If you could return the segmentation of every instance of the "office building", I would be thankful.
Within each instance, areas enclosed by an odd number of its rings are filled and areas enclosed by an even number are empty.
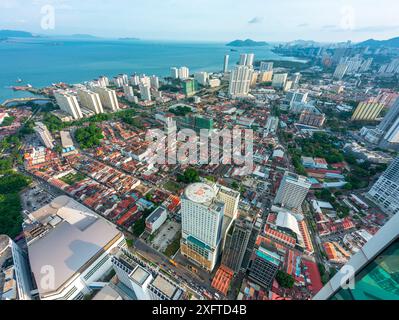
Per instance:
[[[111,258],[109,254],[113,248],[126,246],[123,234],[115,226],[86,207],[67,196],[60,196],[47,205],[29,215],[24,224],[24,231],[26,238],[30,263],[40,299],[45,300],[73,300],[80,299],[91,292],[91,285],[110,272],[112,268]]]
[[[230,96],[234,97],[247,96],[250,90],[250,87],[252,79],[253,72],[254,72],[252,68],[242,65],[236,67],[230,76],[229,93]]]
[[[262,72],[268,72],[273,71],[273,62],[262,62],[260,63],[260,67],[259,71]]]
[[[207,72],[198,72],[194,74],[194,80],[198,82],[200,85],[205,86],[207,85],[208,81],[208,77],[209,77]]]
[[[262,230],[263,226],[263,221],[261,218],[258,218],[254,219],[252,228],[245,252],[241,266],[242,270],[245,271],[248,269],[250,264],[254,249],[255,248],[257,239]]]
[[[272,81],[272,87],[276,89],[283,89],[285,88],[288,76],[289,75],[285,73],[283,74],[274,74]]]
[[[222,264],[237,273],[241,270],[244,257],[248,244],[252,232],[253,224],[251,219],[240,218],[235,220],[232,226],[229,230],[226,237],[226,242],[224,248],[222,260]]]
[[[32,300],[32,291],[34,288],[33,281],[31,277],[31,272],[27,255],[25,253],[12,239],[5,235],[0,235],[0,300]]]
[[[342,80],[345,75],[347,72],[348,68],[348,64],[346,63],[340,63],[336,68],[334,74],[333,73],[333,78],[336,80]]]
[[[290,209],[300,210],[303,202],[307,195],[311,186],[311,183],[307,181],[307,177],[297,175],[289,172],[286,172],[281,182],[278,190],[276,195],[274,203],[280,205],[285,208]]]
[[[111,89],[105,88],[95,87],[97,88],[93,88],[93,91],[99,94],[101,102],[104,108],[108,109],[108,110],[113,112],[119,110],[119,105],[116,93],[116,91]]]
[[[46,125],[45,125],[41,122],[36,122],[35,125],[34,130],[45,147],[49,149],[53,149],[54,147],[54,143],[55,141],[48,129]]]
[[[225,208],[225,204],[217,200],[215,189],[205,183],[194,183],[187,187],[182,197],[181,202],[182,233],[181,248],[181,253],[188,258],[194,261],[203,268],[208,271],[212,271],[215,265],[220,252],[220,248],[223,236],[223,221]]]
[[[267,290],[271,289],[273,282],[276,276],[280,266],[283,262],[283,258],[279,255],[276,248],[272,247],[272,245],[267,245],[262,243],[255,251],[254,257],[249,270],[249,278],[259,284]]]
[[[184,289],[179,286],[176,282],[169,277],[155,270],[137,257],[132,255],[129,251],[122,248],[123,249],[114,249],[112,252],[112,264],[117,276],[118,280],[124,285],[125,293],[133,299],[131,300],[179,300],[184,298]]]
[[[300,116],[299,123],[302,124],[315,127],[321,127],[324,125],[326,118],[325,114],[323,114],[314,110],[303,110]]]
[[[178,71],[179,79],[184,80],[189,78],[189,70],[188,68],[183,66],[184,67],[180,67]]]
[[[313,300],[399,300],[399,282],[398,278],[399,270],[399,215],[395,215],[354,255],[353,255],[349,261],[315,296]],[[350,273],[351,269],[354,272]]]
[[[78,92],[78,97],[81,105],[86,108],[90,110],[94,111],[95,114],[99,114],[104,112],[103,108],[99,94],[89,90],[85,89],[79,89]]]
[[[54,94],[55,99],[61,110],[72,116],[75,120],[81,119],[83,116],[81,109],[76,96],[72,95],[72,94],[65,91],[56,91]]]
[[[351,120],[354,121],[371,121],[376,120],[383,109],[384,105],[379,103],[363,102],[361,102],[357,107],[352,116]]]
[[[399,157],[397,157],[389,166],[386,171],[385,171],[367,194],[367,197],[379,206],[382,210],[388,214],[395,214],[399,212],[399,196],[398,198],[399,190]]]
[[[179,69],[175,67],[172,67],[170,70],[170,75],[172,79],[178,79],[179,77]]]
[[[223,72],[226,73],[228,72],[229,60],[229,55],[225,55],[224,59],[224,63]]]

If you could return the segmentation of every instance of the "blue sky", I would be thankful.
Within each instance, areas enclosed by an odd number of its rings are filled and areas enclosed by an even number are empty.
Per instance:
[[[229,41],[235,39],[249,38],[268,41],[288,41],[299,39],[322,41],[361,41],[369,38],[384,39],[399,36],[399,21],[397,15],[399,11],[399,1],[395,0],[222,0],[0,0],[0,29],[15,29],[55,35],[83,33],[106,37],[138,37],[144,39],[217,41]],[[55,28],[51,30],[42,30],[41,23],[43,18],[42,7],[48,5],[53,6],[55,14]]]

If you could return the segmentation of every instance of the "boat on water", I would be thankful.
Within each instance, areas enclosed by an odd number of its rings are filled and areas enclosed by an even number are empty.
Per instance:
[[[16,83],[21,83],[24,81],[22,79],[18,78],[16,81]]]

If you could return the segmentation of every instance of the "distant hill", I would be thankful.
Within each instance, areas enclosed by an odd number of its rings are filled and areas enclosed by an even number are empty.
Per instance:
[[[23,31],[9,30],[0,30],[0,38],[18,37],[21,38],[30,38],[34,37],[34,35],[28,32]]]
[[[378,40],[370,39],[363,42],[357,44],[357,46],[364,47],[371,47],[373,48],[382,47],[399,48],[399,37],[396,37],[391,39],[385,40]]]
[[[269,44],[267,43],[262,41],[260,42],[249,39],[245,39],[247,40],[236,40],[229,43],[225,46],[238,47],[253,47],[266,46]]]

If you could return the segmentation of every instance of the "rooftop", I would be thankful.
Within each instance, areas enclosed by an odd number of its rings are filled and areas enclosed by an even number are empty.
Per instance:
[[[188,186],[185,191],[185,196],[190,200],[194,202],[202,204],[204,203],[208,203],[213,199],[214,199],[216,195],[214,189],[208,185],[204,183],[195,183]]]
[[[58,290],[71,278],[78,273],[82,273],[89,265],[87,265],[93,258],[105,252],[105,248],[117,238],[122,237],[122,234],[111,224],[71,198],[66,196],[62,196],[55,199],[48,205],[31,214],[32,225],[36,227],[41,226],[45,231],[35,237],[31,238],[28,243],[28,249],[31,266],[38,286],[39,293],[44,296]],[[42,269],[47,266],[51,266],[57,271],[55,274],[54,289],[51,289],[40,286],[41,280],[47,273],[43,274]]]

